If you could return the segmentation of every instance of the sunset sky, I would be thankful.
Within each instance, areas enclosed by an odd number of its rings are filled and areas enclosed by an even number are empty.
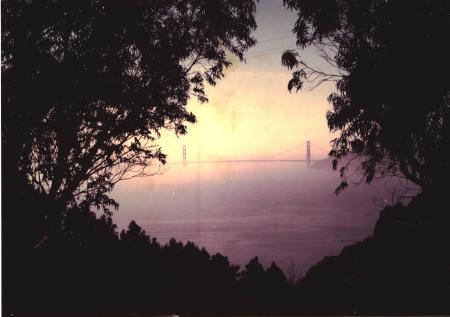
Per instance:
[[[189,102],[188,109],[197,116],[198,122],[188,127],[188,134],[179,138],[169,133],[164,133],[160,143],[170,162],[182,161],[182,145],[187,146],[187,157],[189,161],[241,159],[288,159],[305,158],[305,147],[289,151],[285,151],[310,140],[322,148],[312,146],[313,158],[324,158],[332,136],[328,129],[325,115],[330,106],[326,99],[334,87],[334,84],[325,84],[311,91],[302,91],[298,93],[289,93],[286,87],[292,73],[281,65],[281,57],[283,50],[295,48],[295,38],[291,31],[295,22],[295,15],[281,5],[283,1],[261,0],[257,8],[256,19],[258,26],[254,34],[258,42],[253,48],[246,53],[246,63],[235,62],[225,73],[225,78],[214,87],[207,87],[209,102],[201,105],[195,99]],[[300,53],[304,60],[323,69],[327,67],[320,60],[314,50],[308,49]]]

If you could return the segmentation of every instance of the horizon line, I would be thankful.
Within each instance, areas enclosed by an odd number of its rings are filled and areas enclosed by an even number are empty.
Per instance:
[[[171,162],[167,162],[167,164],[190,164],[211,163],[231,163],[250,162],[256,162],[254,163],[263,162],[308,162],[308,160],[304,159],[283,159],[285,160],[277,159],[274,160],[270,159],[245,159],[241,160],[211,160],[191,161],[187,161],[185,162],[181,161]],[[320,161],[322,159],[311,159],[310,162],[316,161]]]

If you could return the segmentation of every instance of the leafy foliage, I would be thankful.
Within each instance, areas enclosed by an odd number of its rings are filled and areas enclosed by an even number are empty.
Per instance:
[[[106,195],[118,181],[157,172],[157,167],[149,167],[153,161],[165,163],[166,157],[155,142],[160,135],[161,129],[168,129],[179,135],[186,134],[186,123],[195,123],[195,116],[185,109],[190,96],[206,103],[204,82],[213,85],[223,77],[224,71],[231,63],[229,56],[233,55],[242,60],[244,52],[256,42],[249,33],[256,27],[254,18],[255,1],[186,0],[144,1],[93,0],[85,1],[59,0],[34,0],[30,1],[7,1],[2,4],[2,12],[3,142],[8,151],[5,164],[53,205],[50,209],[57,209],[57,222],[61,221],[61,212],[72,206],[95,206],[109,213],[109,206],[117,207],[117,203]]]
[[[289,85],[289,90],[302,88],[306,82],[312,83],[314,87],[326,81],[336,81],[336,91],[327,98],[334,108],[326,114],[330,130],[340,132],[340,136],[333,140],[330,154],[335,160],[335,164],[350,153],[363,157],[361,168],[367,182],[371,182],[374,178],[388,174],[402,175],[424,189],[442,187],[450,175],[450,161],[447,153],[450,146],[450,80],[448,76],[450,69],[450,3],[446,1],[416,0],[407,2],[378,0],[327,0],[319,1],[297,0],[284,0],[285,6],[297,12],[298,17],[293,30],[297,37],[297,45],[301,48],[313,45],[327,63],[335,69],[335,73],[327,73],[308,66],[295,51],[288,51],[283,55],[282,62],[287,67],[297,69]],[[346,187],[345,169],[340,171],[344,181],[337,191]]]

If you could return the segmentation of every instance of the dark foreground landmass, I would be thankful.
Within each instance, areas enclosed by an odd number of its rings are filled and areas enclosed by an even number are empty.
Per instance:
[[[344,248],[338,256],[326,257],[320,262],[313,266],[297,286],[300,305],[304,312],[319,313],[398,314],[450,314],[450,232],[449,209],[443,196],[420,194],[407,207],[399,205],[384,208],[381,212],[372,237]]]
[[[406,207],[400,205],[388,207],[382,210],[372,237],[344,248],[340,255],[325,258],[310,269],[306,276],[299,280],[287,276],[274,264],[264,269],[256,257],[242,269],[229,263],[227,257],[219,254],[212,255],[190,242],[182,243],[172,239],[166,246],[149,237],[134,221],[130,223],[128,230],[117,233],[115,225],[106,217],[97,218],[91,211],[72,210],[67,219],[64,230],[27,248],[26,239],[18,239],[21,243],[7,244],[3,275],[4,313],[19,316],[123,316],[171,313],[196,315],[259,314],[450,314],[450,237],[448,208],[438,196],[421,194]]]

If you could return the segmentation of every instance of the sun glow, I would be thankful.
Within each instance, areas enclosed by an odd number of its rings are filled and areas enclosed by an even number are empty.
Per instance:
[[[188,161],[259,159],[267,159],[285,150],[310,139],[324,148],[328,148],[332,136],[328,131],[325,114],[329,107],[325,97],[333,89],[332,85],[324,85],[311,92],[289,93],[286,85],[290,77],[290,72],[281,68],[268,72],[261,72],[253,69],[255,60],[247,64],[241,63],[226,73],[226,77],[215,87],[208,87],[207,91],[209,99],[209,103],[201,104],[195,100],[190,100],[188,110],[193,112],[197,117],[197,123],[188,127],[188,135],[177,137],[165,131],[159,143],[167,154],[169,162],[177,162],[182,160],[182,146],[186,144]],[[303,149],[296,152],[283,154],[279,159],[288,159],[303,158],[304,153]],[[322,151],[321,156],[326,154]]]

